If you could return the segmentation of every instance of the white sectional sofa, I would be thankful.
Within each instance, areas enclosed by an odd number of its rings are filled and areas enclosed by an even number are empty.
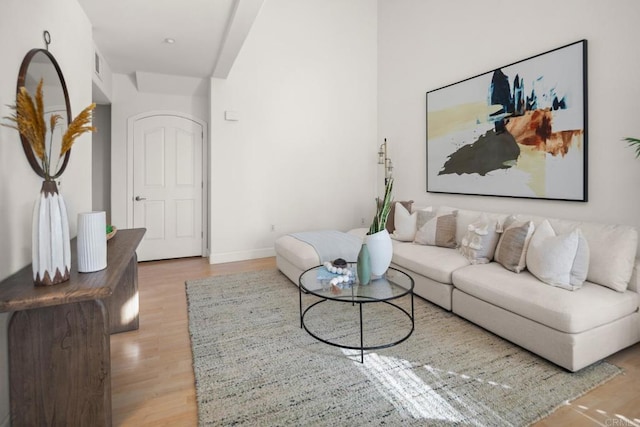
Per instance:
[[[640,289],[637,271],[640,267],[636,258],[638,231],[628,226],[561,220],[519,214],[508,219],[508,215],[440,207],[414,210],[412,218],[424,212],[431,224],[442,216],[455,212],[455,248],[415,243],[417,236],[407,241],[394,240],[392,266],[410,274],[415,282],[415,294],[571,371],[577,371],[622,349],[640,341]],[[583,282],[577,289],[571,290],[546,283],[526,269],[516,273],[494,259],[490,249],[490,262],[482,263],[461,248],[469,248],[468,234],[481,218],[486,222],[496,223],[499,234],[494,243],[521,224],[529,224],[533,234],[529,233],[525,247],[530,244],[537,228],[543,230],[548,224],[559,237],[555,240],[536,240],[535,254],[549,255],[552,271],[560,257],[553,250],[563,245],[575,249],[578,234],[581,244],[588,247],[588,265],[582,266]],[[278,268],[296,284],[301,271],[321,263],[313,247],[291,236],[281,236],[275,245]],[[367,229],[355,229],[349,232],[363,237]],[[501,241],[500,260],[504,264],[504,246]],[[396,227],[403,227],[396,212]],[[426,227],[418,221],[416,227],[424,231]],[[513,228],[501,229],[510,220]],[[532,264],[535,258],[533,249],[529,254]],[[580,272],[573,262],[571,281],[575,270]],[[527,253],[522,253],[521,261],[525,262]],[[552,246],[542,244],[554,241]]]

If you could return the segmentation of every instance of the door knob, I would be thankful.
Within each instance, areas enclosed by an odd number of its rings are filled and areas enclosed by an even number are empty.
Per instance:
[[[137,196],[136,195],[135,200],[138,201],[146,200],[146,198],[144,197]]]

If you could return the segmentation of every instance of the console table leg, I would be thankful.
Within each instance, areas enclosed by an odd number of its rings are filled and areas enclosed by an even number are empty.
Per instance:
[[[111,393],[109,315],[103,302],[99,300],[88,300],[81,302],[15,312],[10,320],[8,330],[9,352],[11,421],[13,426],[34,426],[38,425],[57,426],[111,426]]]
[[[107,305],[110,316],[110,330],[112,334],[126,331],[137,330],[139,327],[139,304],[137,264],[137,256],[135,252],[121,277],[120,283],[114,290],[112,295],[107,300]]]

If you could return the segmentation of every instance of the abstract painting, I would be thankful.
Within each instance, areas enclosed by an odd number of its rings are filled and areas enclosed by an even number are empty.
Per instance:
[[[587,201],[587,110],[586,39],[576,42],[447,86],[427,92],[427,192],[433,192],[581,201]]]

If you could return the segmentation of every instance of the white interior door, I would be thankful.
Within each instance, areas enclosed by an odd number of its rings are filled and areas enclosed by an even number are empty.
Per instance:
[[[186,118],[168,115],[160,115],[141,118],[135,121],[133,128],[133,220],[135,228],[142,227],[148,229],[137,251],[138,257],[140,261],[185,257],[202,255],[203,241],[203,217],[202,213],[203,185],[202,159],[203,151],[203,129],[200,124]]]

